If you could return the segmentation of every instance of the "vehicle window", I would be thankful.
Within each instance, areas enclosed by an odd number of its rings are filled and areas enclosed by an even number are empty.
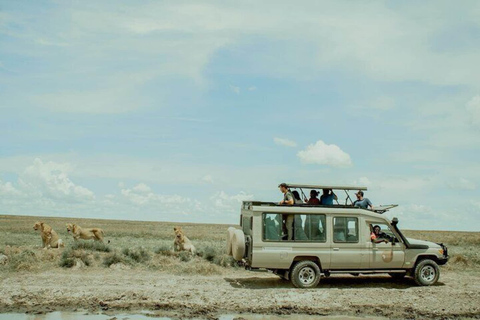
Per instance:
[[[304,226],[304,231],[308,240],[326,242],[326,215],[315,215],[309,214],[311,215],[303,215],[305,223]]]
[[[263,223],[264,227],[263,239],[266,240],[274,241],[278,241],[282,240],[283,233],[282,222],[282,215],[280,214],[275,214],[269,213],[264,215]]]
[[[326,242],[326,219],[325,215],[306,215],[294,214],[290,215],[277,213],[265,213],[263,216],[263,225],[264,229],[263,236],[263,240],[274,241],[287,241]]]
[[[378,225],[381,229],[380,230],[380,234],[379,238],[384,238],[389,241],[392,241],[395,237],[397,243],[399,241],[397,240],[395,235],[391,228],[387,224],[379,223],[371,223],[370,225],[369,223],[370,231],[371,232],[373,232],[373,227]]]
[[[339,243],[356,243],[359,241],[358,232],[358,219],[350,217],[333,217],[333,224],[334,225],[333,232],[333,241]]]
[[[251,223],[251,217],[243,217],[242,215],[242,226],[243,232],[247,235],[251,235],[252,224]]]

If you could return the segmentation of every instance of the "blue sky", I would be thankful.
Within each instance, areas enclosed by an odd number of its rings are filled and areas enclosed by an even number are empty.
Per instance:
[[[389,215],[399,217],[404,228],[478,231],[480,227],[480,21],[480,2],[467,0],[459,6],[447,1],[402,2],[392,1],[299,1],[188,2],[138,1],[0,1],[0,214],[13,214],[228,223],[237,223],[241,200],[250,199],[272,201],[282,198],[276,186],[281,182],[367,185],[367,197],[375,204],[400,203]]]

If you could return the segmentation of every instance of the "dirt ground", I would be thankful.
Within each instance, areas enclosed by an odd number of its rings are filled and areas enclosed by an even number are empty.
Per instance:
[[[269,273],[248,272],[243,270],[230,270],[221,275],[204,276],[196,275],[182,276],[143,270],[80,269],[75,271],[56,269],[52,271],[33,273],[20,272],[0,275],[0,312],[26,312],[33,313],[60,310],[122,311],[155,310],[158,314],[176,317],[191,317],[214,318],[219,314],[232,313],[293,314],[380,316],[397,319],[413,319],[480,318],[480,273],[444,271],[438,284],[431,287],[417,287],[410,278],[395,282],[388,276],[334,276],[323,279],[317,289],[294,289],[291,284]]]

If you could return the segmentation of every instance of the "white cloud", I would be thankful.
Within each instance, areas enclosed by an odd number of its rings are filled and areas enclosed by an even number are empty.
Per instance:
[[[475,95],[466,105],[466,109],[469,115],[469,119],[473,125],[477,125],[480,126],[480,95]]]
[[[19,178],[19,184],[21,189],[27,193],[41,197],[46,197],[61,201],[78,201],[91,200],[95,198],[94,193],[85,187],[77,185],[68,178],[68,173],[71,169],[68,164],[61,164],[49,161],[45,163],[41,160],[36,158],[31,166],[27,167]]]
[[[238,95],[239,93],[240,95],[241,88],[237,86],[230,85],[230,89],[235,93]]]
[[[455,180],[447,182],[448,187],[452,189],[467,190],[475,190],[476,188],[476,184],[464,178],[460,178]]]
[[[353,184],[356,185],[360,186],[364,186],[368,187],[372,185],[372,182],[366,177],[360,177],[359,179],[354,181]]]
[[[22,194],[19,190],[15,188],[11,182],[7,182],[3,183],[0,179],[0,197],[20,196]]]
[[[158,194],[154,193],[150,187],[144,183],[140,183],[130,189],[122,189],[121,194],[124,198],[136,205],[152,205],[156,206],[160,205],[172,208],[172,206],[192,202],[192,200],[178,195],[166,195]]]
[[[296,147],[297,145],[298,144],[294,141],[288,139],[275,137],[274,140],[273,138],[275,144],[288,147]]]
[[[257,87],[253,86],[252,86],[248,88],[248,91],[253,91],[257,90]]]
[[[245,193],[243,191],[235,195],[229,195],[223,191],[221,191],[214,194],[211,198],[213,201],[215,206],[222,209],[237,210],[240,208],[240,204],[244,201],[249,200],[253,200],[253,195]]]
[[[206,175],[202,177],[202,181],[207,182],[205,183],[213,184],[214,182],[213,177],[210,175]]]
[[[298,152],[297,155],[303,163],[308,164],[317,164],[330,166],[335,167],[348,167],[352,166],[352,162],[350,156],[345,152],[340,149],[337,145],[331,144],[330,145],[326,144],[321,140],[318,140],[315,144],[311,144],[304,150]]]

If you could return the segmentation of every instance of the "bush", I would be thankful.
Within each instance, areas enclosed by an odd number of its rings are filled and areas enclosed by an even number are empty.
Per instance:
[[[27,249],[18,253],[14,253],[14,254],[10,256],[10,260],[9,264],[10,268],[16,271],[23,270],[31,270],[38,266],[38,259],[34,252],[31,250]]]
[[[172,251],[170,246],[166,245],[162,245],[162,246],[156,248],[154,252],[157,254],[160,254],[166,256],[170,256],[174,255],[174,252]]]
[[[142,263],[147,261],[151,259],[151,257],[147,250],[143,249],[145,248],[139,247],[141,248],[130,249],[125,247],[122,251],[123,255],[138,263]]]
[[[114,264],[120,263],[129,264],[131,263],[131,261],[123,255],[118,254],[117,252],[114,252],[104,257],[103,262],[104,266],[109,267]]]
[[[238,264],[236,260],[231,256],[224,254],[220,256],[216,256],[213,262],[213,263],[222,267],[238,267]]]
[[[59,263],[60,267],[68,268],[72,268],[76,265],[76,261],[78,260],[82,261],[85,265],[86,266],[90,266],[91,262],[90,258],[88,254],[82,250],[72,250],[70,247],[63,252]]]
[[[93,251],[104,252],[111,252],[112,250],[109,246],[101,242],[96,241],[92,242],[82,241],[75,241],[70,247],[74,250],[80,250],[80,249]]]
[[[208,246],[198,251],[198,255],[210,262],[213,262],[215,259],[219,254],[220,253],[216,251],[215,248]]]
[[[179,259],[183,262],[187,262],[193,259],[193,255],[189,252],[185,251],[181,251],[178,255]]]

